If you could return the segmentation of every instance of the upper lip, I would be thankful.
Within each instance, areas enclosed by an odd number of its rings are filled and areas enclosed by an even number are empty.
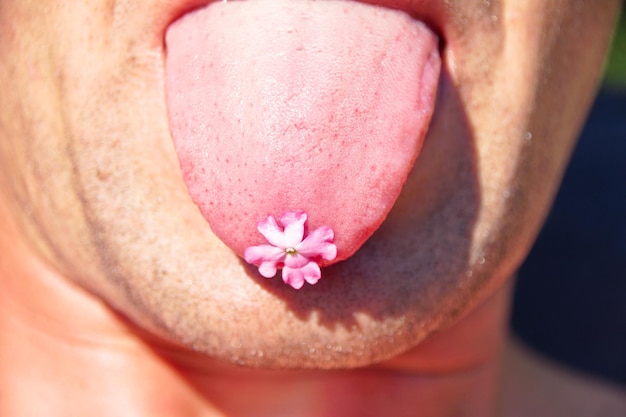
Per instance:
[[[414,18],[424,22],[435,32],[439,34],[440,38],[444,36],[449,13],[449,9],[445,6],[443,1],[437,0],[341,0],[344,1],[358,1],[364,3],[400,10],[405,12]],[[161,36],[163,37],[169,25],[183,15],[191,11],[205,6],[213,2],[222,0],[180,0],[176,1],[167,1],[162,10],[158,13],[161,24]],[[255,1],[253,0],[243,0],[246,1]]]
[[[422,21],[431,27],[435,32],[441,34],[444,30],[447,17],[447,13],[449,9],[445,7],[444,2],[439,0],[356,0],[364,3],[371,4],[394,9],[400,10],[405,12],[414,18]]]

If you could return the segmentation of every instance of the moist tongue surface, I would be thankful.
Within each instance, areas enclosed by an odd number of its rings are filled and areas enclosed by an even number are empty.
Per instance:
[[[278,218],[285,211],[304,210],[308,215],[309,231],[324,224],[334,229],[339,260],[352,255],[381,224],[396,200],[419,152],[432,111],[439,69],[437,39],[427,27],[402,12],[353,2],[251,1],[247,2],[215,3],[187,14],[170,26],[166,38],[166,90],[171,131],[189,193],[217,236],[241,256],[248,246],[266,243],[256,229],[256,223],[271,214]]]

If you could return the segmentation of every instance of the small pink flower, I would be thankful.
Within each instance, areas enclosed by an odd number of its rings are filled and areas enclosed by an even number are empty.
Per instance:
[[[305,281],[314,285],[321,277],[321,271],[317,262],[321,259],[334,260],[337,254],[337,248],[332,242],[335,234],[330,227],[322,226],[311,232],[304,238],[307,215],[302,211],[284,213],[280,218],[281,228],[277,223],[274,217],[270,216],[265,220],[259,222],[257,226],[258,231],[267,239],[269,245],[252,246],[246,249],[244,256],[246,262],[257,266],[260,274],[268,279],[276,275],[277,269],[282,268],[283,281],[296,289],[300,289]]]

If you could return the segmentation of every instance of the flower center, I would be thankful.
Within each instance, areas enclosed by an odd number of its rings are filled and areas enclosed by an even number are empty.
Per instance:
[[[285,251],[287,255],[295,255],[297,254],[297,250],[295,248],[291,247],[288,247],[290,248],[286,248]]]

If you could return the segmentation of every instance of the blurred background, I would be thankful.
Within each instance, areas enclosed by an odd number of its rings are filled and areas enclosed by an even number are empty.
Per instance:
[[[577,370],[626,386],[626,13],[622,13],[608,63],[604,83],[583,131],[551,213],[532,251],[520,271],[515,295],[512,322],[513,332],[525,343],[541,354]]]

